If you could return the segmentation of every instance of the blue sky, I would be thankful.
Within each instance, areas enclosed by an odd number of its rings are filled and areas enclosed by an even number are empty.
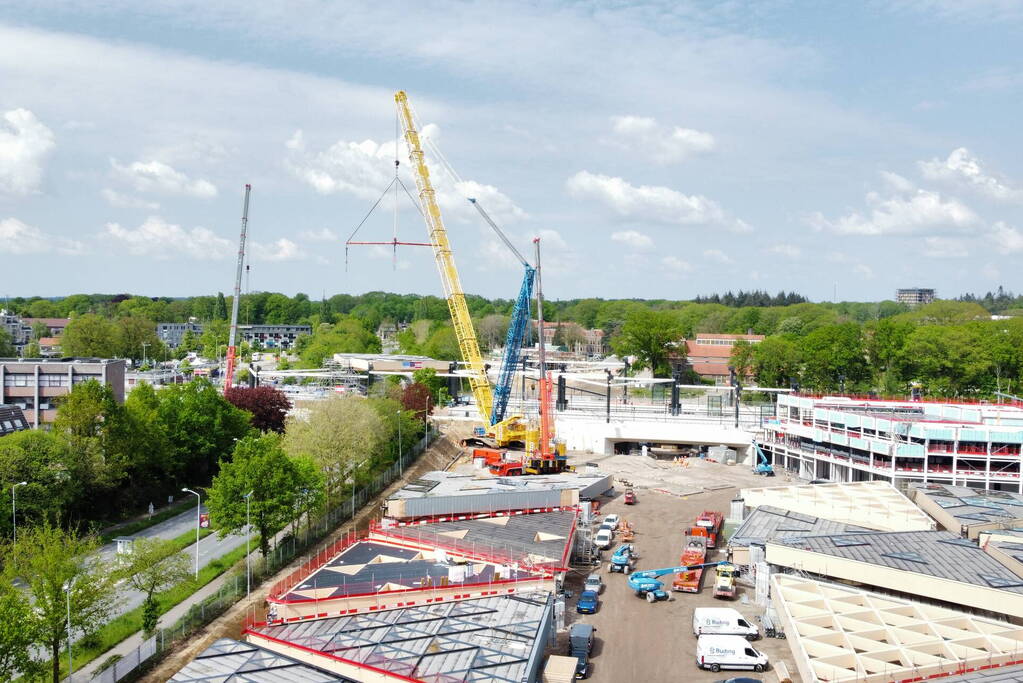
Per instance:
[[[172,0],[144,5],[126,0],[0,2],[0,295],[57,295],[83,291],[183,295],[231,290],[244,183],[251,183],[251,289],[311,294],[380,290],[439,294],[440,284],[428,249],[351,248],[346,266],[344,241],[394,175],[394,90],[407,89],[426,134],[459,174],[456,180],[434,163],[434,177],[466,291],[510,298],[518,292],[520,268],[463,198],[475,194],[524,252],[536,234],[544,247],[544,293],[550,298],[603,297],[685,298],[732,289],[795,290],[815,300],[886,298],[899,286],[935,286],[941,296],[1020,285],[1016,265],[1023,251],[1023,163],[1019,117],[1023,89],[1023,5],[1013,0],[903,0],[830,3],[764,0],[649,2],[268,2]],[[392,239],[396,208],[389,198],[365,224],[363,239]],[[398,238],[424,242],[425,226],[406,199],[397,209]]]

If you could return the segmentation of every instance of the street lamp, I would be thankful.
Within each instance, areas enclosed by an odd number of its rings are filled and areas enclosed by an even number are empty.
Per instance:
[[[251,527],[250,520],[250,503],[251,497],[254,491],[250,491],[249,493],[244,495],[246,502],[246,564],[247,586],[247,597],[251,591],[250,547]]]
[[[27,481],[23,481],[12,485],[12,514],[13,536],[13,541],[16,545],[16,495],[15,495],[17,487],[27,485]]]
[[[63,587],[66,594],[67,614],[67,628],[68,650],[68,663],[69,667],[68,682],[71,683],[73,675],[72,648],[72,636],[71,617],[70,598],[73,582],[72,577]]]
[[[145,367],[147,363],[146,348],[152,344],[144,342],[141,345],[143,352],[143,367]]]
[[[201,496],[199,493],[188,488],[182,488],[183,492],[191,493],[197,496],[196,540],[195,549],[195,578],[198,579],[199,565],[199,540],[200,518]]]
[[[400,477],[403,473],[402,452],[401,420],[401,410],[396,411],[397,418],[398,432],[398,439],[399,461],[399,469]]]

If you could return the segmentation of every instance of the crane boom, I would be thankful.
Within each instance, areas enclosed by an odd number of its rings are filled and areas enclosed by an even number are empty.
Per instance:
[[[683,565],[652,570],[637,571],[630,574],[630,578],[637,579],[652,579],[669,574],[675,574],[715,566],[726,563],[721,561],[717,562],[702,563],[690,565]]]
[[[237,332],[242,279],[247,231],[248,214],[251,185],[246,183],[244,197],[236,275],[234,290],[229,337],[227,352],[224,388],[225,392],[232,387],[237,355]]]
[[[400,90],[395,95],[395,100],[417,186],[421,206],[424,215],[457,340],[462,357],[468,368],[470,386],[482,419],[489,422],[494,402],[493,394],[453,257],[422,149],[414,117],[406,93]]]

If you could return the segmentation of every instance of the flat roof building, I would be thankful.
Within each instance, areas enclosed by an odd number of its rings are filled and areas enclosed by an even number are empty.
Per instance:
[[[837,396],[814,397],[797,395],[779,395],[774,419],[764,423],[766,438],[760,444],[776,468],[784,468],[804,478],[848,482],[878,480],[905,486],[913,482],[935,483],[1023,493],[1020,465],[1023,442],[1023,408],[1013,404],[945,403],[862,399]]]
[[[935,528],[935,523],[922,511],[889,483],[877,481],[843,484],[816,484],[750,489],[742,489],[740,495],[747,509],[766,505],[843,524],[853,524],[875,530],[891,531],[929,530]]]
[[[552,642],[554,601],[551,592],[537,592],[529,594],[502,595],[400,608],[346,616],[310,619],[291,623],[256,624],[246,629],[245,636],[248,642],[318,668],[359,681],[537,681],[545,650]]]
[[[1018,666],[999,675],[1000,667],[1020,664],[1023,626],[845,585],[823,582],[792,575],[775,574],[772,578],[772,595],[802,680],[806,683],[857,681],[861,683],[879,683],[936,679],[945,681],[982,680],[990,683],[1018,681]],[[984,678],[947,677],[984,669]]]
[[[935,519],[943,528],[971,539],[977,539],[981,532],[1012,528],[1023,524],[1023,495],[1006,491],[996,491],[934,483],[926,484],[916,483],[910,485],[909,494],[917,505]]]
[[[680,369],[687,369],[704,378],[714,379],[716,383],[723,383],[730,377],[729,369],[731,355],[736,343],[743,341],[753,344],[761,343],[765,339],[764,335],[744,334],[720,334],[698,333],[695,339],[685,341],[686,353],[684,368],[679,363]]]
[[[32,427],[53,422],[56,417],[57,400],[70,392],[73,386],[92,379],[111,386],[115,400],[123,403],[125,392],[125,373],[126,363],[125,359],[66,358],[62,359],[0,359],[0,403],[15,405],[21,408]]]
[[[731,561],[738,565],[750,565],[749,546],[765,547],[768,541],[785,538],[795,538],[806,536],[871,532],[872,530],[865,527],[804,514],[767,505],[761,505],[748,513],[742,523],[729,537],[727,545]]]
[[[170,679],[171,683],[224,683],[228,681],[270,682],[277,681],[292,681],[298,683],[359,683],[358,679],[347,678],[315,667],[252,643],[241,642],[221,637],[187,664]]]
[[[1016,574],[973,542],[947,531],[911,531],[828,535],[768,541],[766,545],[766,560],[769,564],[793,569],[827,578],[875,587],[905,595],[916,595],[927,599],[962,605],[966,608],[1023,619],[1023,577]]]

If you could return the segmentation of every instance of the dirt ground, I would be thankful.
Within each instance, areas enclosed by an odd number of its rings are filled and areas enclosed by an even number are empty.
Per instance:
[[[709,572],[704,572],[702,589],[698,594],[674,593],[669,601],[650,604],[630,591],[624,575],[608,573],[604,564],[599,568],[605,583],[596,615],[576,615],[574,604],[586,571],[571,573],[565,587],[575,595],[566,604],[566,624],[582,621],[596,626],[596,638],[591,662],[593,683],[630,681],[654,683],[683,680],[711,681],[747,675],[767,681],[778,680],[770,670],[761,675],[750,672],[702,672],[695,664],[696,639],[691,628],[693,608],[732,606],[754,623],[759,623],[760,608],[752,602],[752,589],[740,586],[735,601],[715,600],[711,594],[712,579]],[[784,477],[763,478],[753,474],[745,467],[694,461],[687,470],[670,463],[669,476],[647,488],[639,486],[639,476],[628,473],[649,471],[651,463],[639,462],[636,456],[612,456],[601,464],[604,470],[623,470],[621,476],[637,485],[638,505],[625,506],[620,491],[602,505],[601,513],[616,512],[632,523],[637,531],[634,543],[639,554],[637,570],[673,566],[679,562],[684,528],[703,510],[716,510],[726,515],[737,488],[791,483]],[[761,639],[752,645],[766,654],[772,663],[783,659],[790,673],[797,672],[787,640]],[[562,633],[554,654],[566,654],[567,635]],[[724,550],[718,549],[708,554],[708,562],[724,558]],[[701,492],[685,494],[663,492],[677,487]]]

